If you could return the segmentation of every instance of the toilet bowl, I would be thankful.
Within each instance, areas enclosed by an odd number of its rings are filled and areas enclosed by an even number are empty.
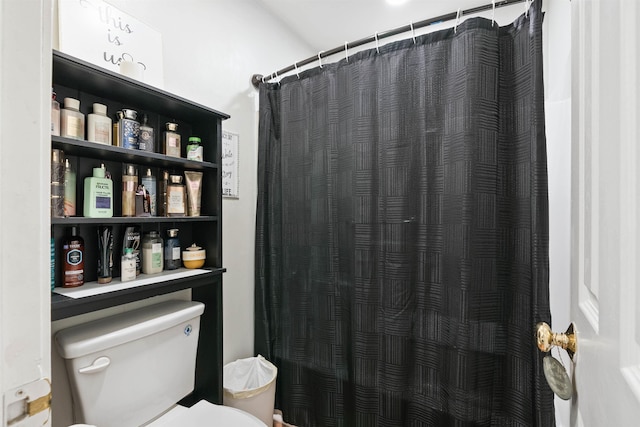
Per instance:
[[[235,408],[218,405],[202,400],[188,408],[176,404],[195,389],[195,363],[200,322],[200,317],[204,310],[204,304],[191,301],[166,301],[161,303],[75,326],[58,331],[55,336],[56,348],[65,361],[72,394],[75,427],[86,425],[100,427],[203,427],[210,426],[265,427],[264,423],[252,415]]]

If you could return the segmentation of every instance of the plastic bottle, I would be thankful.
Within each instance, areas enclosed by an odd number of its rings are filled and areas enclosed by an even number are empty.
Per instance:
[[[179,268],[181,265],[181,251],[180,242],[178,236],[178,229],[168,229],[167,231],[168,237],[165,242],[164,253],[165,270],[173,270]]]
[[[152,173],[151,168],[147,168],[145,175],[141,178],[141,182],[144,187],[148,191],[150,199],[150,212],[151,216],[157,216],[157,184],[156,177]]]
[[[150,152],[155,152],[155,135],[154,128],[147,124],[148,118],[146,114],[142,116],[143,118],[142,124],[140,125],[139,144],[139,149],[143,151]]]
[[[64,107],[61,111],[60,135],[64,137],[75,139],[84,140],[85,136],[85,116],[79,110],[80,103],[77,99],[66,97],[68,98],[64,98]]]
[[[187,212],[186,206],[187,198],[185,185],[182,182],[182,175],[169,175],[169,182],[167,188],[167,216],[185,216]]]
[[[84,178],[84,192],[83,215],[86,217],[96,218],[113,217],[113,185],[112,180],[106,177],[106,170],[103,163],[100,168],[93,168],[93,176]]]
[[[177,132],[178,124],[171,122],[166,122],[166,130],[163,134],[162,153],[168,156],[175,157],[181,157],[181,135]]]
[[[132,248],[125,248],[124,254],[121,259],[121,280],[122,282],[134,280],[136,277],[136,258],[134,254]]]
[[[91,142],[106,144],[111,146],[112,140],[112,120],[107,115],[107,106],[99,103],[93,103],[93,113],[88,115],[87,120],[87,140]]]
[[[188,140],[188,144],[186,150],[186,158],[190,160],[199,161],[203,161],[203,148],[201,144],[201,140],[199,137],[191,136]]]
[[[74,225],[71,230],[71,235],[64,238],[62,248],[62,254],[63,258],[62,267],[62,286],[66,288],[82,286],[84,283],[84,242],[83,238],[77,235],[77,229]]]
[[[60,105],[56,98],[56,94],[52,89],[51,117],[51,134],[58,136],[60,135]]]
[[[122,109],[123,116],[119,121],[120,144],[123,148],[134,149],[139,149],[139,143],[140,125],[137,119],[137,113],[135,110],[127,109]]]
[[[136,215],[135,202],[138,183],[138,174],[136,166],[132,164],[123,164],[122,183],[122,217],[130,217]]]
[[[144,235],[142,247],[142,274],[156,274],[162,272],[164,266],[163,253],[163,240],[157,231],[152,231]]]
[[[74,171],[68,158],[65,159],[64,184],[64,217],[72,216],[76,216],[76,172]]]

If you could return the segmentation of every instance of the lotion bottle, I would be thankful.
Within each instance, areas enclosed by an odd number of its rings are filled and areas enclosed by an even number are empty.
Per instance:
[[[66,97],[68,98],[64,98],[64,107],[60,113],[61,122],[60,133],[61,136],[74,139],[84,140],[85,136],[85,116],[79,110],[80,103],[77,99]]]
[[[99,103],[93,103],[93,113],[88,115],[87,120],[87,140],[91,142],[106,144],[111,146],[112,140],[112,120],[107,115],[107,106]]]
[[[100,168],[93,168],[93,176],[84,178],[84,194],[83,213],[84,217],[99,218],[113,217],[113,185],[112,180],[105,177],[106,171],[103,163]]]

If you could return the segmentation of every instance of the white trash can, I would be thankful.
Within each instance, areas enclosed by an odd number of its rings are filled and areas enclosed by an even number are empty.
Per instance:
[[[223,371],[223,385],[224,389],[223,404],[232,407],[242,410],[251,414],[263,421],[268,427],[272,427],[274,410],[277,368],[262,356],[239,359],[224,366]]]

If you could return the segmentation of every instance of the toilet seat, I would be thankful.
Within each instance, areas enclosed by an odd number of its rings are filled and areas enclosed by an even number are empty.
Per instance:
[[[146,426],[147,427],[236,427],[265,427],[265,424],[257,418],[250,414],[235,408],[213,404],[205,400],[201,400],[190,408],[180,406],[176,406],[161,417]]]

